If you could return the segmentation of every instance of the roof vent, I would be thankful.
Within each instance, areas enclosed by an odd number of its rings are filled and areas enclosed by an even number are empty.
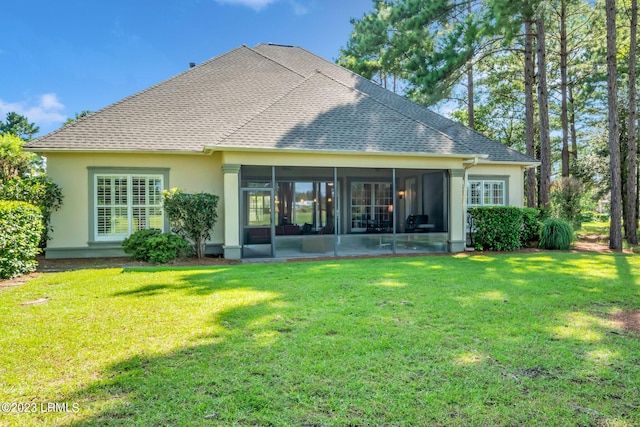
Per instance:
[[[189,68],[194,68],[196,65],[196,63],[194,62],[190,62],[189,64]]]

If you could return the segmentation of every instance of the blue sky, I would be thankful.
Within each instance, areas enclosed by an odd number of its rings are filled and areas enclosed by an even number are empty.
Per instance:
[[[244,44],[252,47],[262,42],[301,46],[329,60],[337,59],[340,48],[346,45],[351,29],[350,18],[359,18],[373,8],[372,0],[139,0],[80,1],[22,0],[5,2],[2,7],[2,36],[0,40],[0,118],[4,120],[7,112],[13,111],[26,116],[40,127],[42,135],[58,128],[66,119],[83,110],[95,111],[185,70],[190,62],[199,63]]]

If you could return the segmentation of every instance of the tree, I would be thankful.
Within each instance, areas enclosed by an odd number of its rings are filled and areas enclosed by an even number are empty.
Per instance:
[[[568,111],[568,96],[567,59],[568,55],[567,46],[567,0],[560,0],[560,9],[559,13],[560,25],[560,63],[561,85],[561,112],[562,134],[562,177],[569,177],[569,134]]]
[[[163,207],[169,218],[172,231],[182,236],[192,243],[197,257],[201,258],[205,256],[205,245],[210,236],[217,219],[217,208],[219,197],[215,195],[205,193],[189,194],[177,189],[163,192]]]
[[[525,37],[524,58],[525,112],[525,126],[526,154],[533,158],[536,158],[535,143],[534,104],[534,82],[535,74],[534,69],[533,46],[534,36],[532,30],[532,16],[527,16],[524,21]],[[527,206],[533,208],[537,206],[537,183],[536,170],[529,167],[526,171],[526,190]]]
[[[544,10],[540,10],[536,19],[537,51],[538,87],[539,121],[540,143],[540,158],[541,162],[540,171],[539,196],[539,203],[540,207],[547,207],[549,204],[549,199],[551,180],[551,151],[549,121],[547,89],[547,83],[545,33],[545,25]]]
[[[616,38],[616,0],[606,0],[606,18],[607,72],[608,104],[609,124],[608,133],[610,161],[611,193],[610,222],[610,240],[609,247],[613,250],[622,250],[621,218],[621,170],[618,113],[617,82],[617,61],[616,57],[617,53]]]
[[[50,231],[50,214],[62,205],[62,193],[60,187],[54,183],[46,176],[41,158],[34,153],[23,151],[22,148],[25,142],[17,136],[11,133],[0,135],[0,200],[9,201],[24,201],[39,207],[43,215],[45,230],[42,237],[41,246],[44,247]]]
[[[75,113],[75,117],[73,118],[67,118],[67,120],[62,124],[65,125],[66,125],[74,122],[78,120],[91,114],[93,112],[89,110],[84,110],[79,113]]]
[[[402,68],[399,63],[402,59],[402,55],[392,47],[392,38],[396,35],[390,15],[390,6],[383,0],[374,0],[374,9],[371,13],[365,14],[360,20],[352,19],[353,30],[346,47],[341,50],[337,63],[379,84],[383,87],[397,92],[398,82],[403,76]]]
[[[34,124],[29,122],[27,118],[14,112],[7,113],[5,122],[0,121],[0,134],[10,133],[26,141],[31,140],[35,134],[39,132],[39,127]]]
[[[27,152],[22,150],[24,142],[20,137],[12,133],[5,133],[0,136],[0,183],[5,182],[12,178],[21,178],[33,174],[42,169],[42,165],[41,158],[33,153]]]
[[[636,82],[637,20],[637,0],[631,0],[630,15],[630,34],[628,82],[629,92],[628,106],[627,147],[628,152],[627,159],[626,196],[626,205],[624,222],[625,236],[628,243],[637,245],[638,217],[637,196],[638,198],[637,169],[637,152],[636,129]]]

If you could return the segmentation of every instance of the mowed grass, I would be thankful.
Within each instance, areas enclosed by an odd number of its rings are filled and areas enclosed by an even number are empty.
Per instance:
[[[389,425],[497,426],[640,425],[640,337],[610,319],[617,311],[640,308],[640,259],[637,255],[540,252],[498,255],[469,255],[394,258],[192,268],[106,269],[46,274],[20,285],[0,290],[0,402],[37,403],[36,413],[0,413],[0,425],[204,425],[274,425],[278,426]],[[56,411],[41,410],[50,402],[61,404]]]

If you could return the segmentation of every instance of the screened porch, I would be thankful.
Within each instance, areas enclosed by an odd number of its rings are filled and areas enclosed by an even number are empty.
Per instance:
[[[402,253],[447,252],[448,226],[448,173],[444,170],[394,169],[242,166],[240,170],[240,237],[243,258],[268,257],[302,257]]]

